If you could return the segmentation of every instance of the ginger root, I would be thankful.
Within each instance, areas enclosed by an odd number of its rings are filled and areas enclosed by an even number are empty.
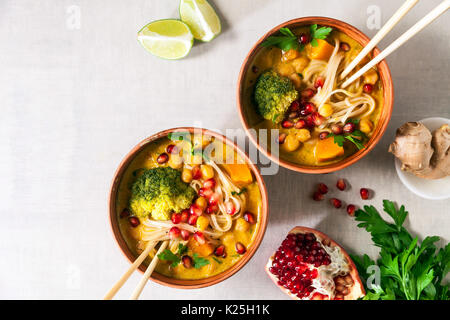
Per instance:
[[[389,147],[389,152],[393,153],[402,163],[402,170],[410,172],[421,178],[430,179],[439,179],[450,175],[450,126],[444,125],[432,133],[422,124],[417,122],[408,122],[403,125],[397,130],[395,141]]]

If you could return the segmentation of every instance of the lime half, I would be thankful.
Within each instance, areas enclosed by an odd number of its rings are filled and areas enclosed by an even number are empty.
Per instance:
[[[188,24],[191,29],[195,39],[207,42],[211,40],[221,32],[221,25],[220,20],[212,6],[205,0],[180,0],[180,14],[181,20]]]
[[[193,43],[193,35],[187,24],[179,20],[171,19],[167,19],[165,20],[160,20],[152,22],[143,27],[138,33],[138,40],[147,51],[159,57],[167,59],[179,59],[184,57],[189,53]]]

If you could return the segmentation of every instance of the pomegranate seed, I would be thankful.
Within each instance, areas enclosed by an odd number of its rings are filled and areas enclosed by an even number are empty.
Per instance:
[[[306,127],[306,123],[305,120],[301,119],[299,120],[295,123],[295,128],[297,129],[301,129],[305,127]]]
[[[344,180],[345,179],[339,179],[336,184],[336,187],[340,190],[342,191],[346,189],[346,184]]]
[[[292,121],[288,120],[284,120],[281,125],[282,125],[283,128],[292,128],[294,124]]]
[[[173,224],[179,224],[181,221],[181,214],[179,213],[173,213],[171,217],[171,220]]]
[[[198,217],[199,216],[194,215],[190,215],[188,220],[188,224],[190,225],[194,225],[192,226],[196,225],[196,224]]]
[[[311,88],[306,88],[308,89],[303,90],[301,94],[302,98],[309,99],[310,99],[314,96],[316,92],[315,90]]]
[[[338,135],[342,134],[343,130],[341,126],[337,124],[333,124],[332,126],[331,124],[331,128],[332,132],[336,135]]]
[[[300,107],[300,104],[298,100],[296,100],[293,102],[292,103],[290,107],[290,111],[292,112],[296,112],[299,111]]]
[[[313,199],[316,201],[320,201],[324,199],[324,195],[318,191],[313,194]]]
[[[217,205],[208,205],[206,209],[206,213],[209,214],[215,214],[219,209]]]
[[[316,112],[317,108],[316,107],[313,103],[307,103],[304,108],[307,116],[307,114],[311,114],[315,112]]]
[[[291,112],[288,116],[288,118],[292,120],[293,119],[298,118],[298,113],[296,112]],[[292,126],[294,125],[292,122]]]
[[[212,195],[215,192],[212,189],[200,188],[198,194],[203,197],[209,199]]]
[[[211,178],[207,180],[203,183],[203,187],[207,189],[213,189],[215,187],[216,183],[215,179],[213,178]]]
[[[173,144],[169,144],[166,148],[166,152],[169,154],[174,154],[179,153],[178,147],[177,146]]]
[[[198,231],[194,233],[194,238],[198,243],[202,245],[203,244],[206,242],[205,238],[202,232]]]
[[[157,158],[158,165],[159,164],[163,164],[167,162],[169,158],[168,154],[167,153],[164,153],[160,154]]]
[[[216,248],[214,251],[214,255],[218,256],[219,257],[223,257],[225,253],[225,246],[223,245],[221,245],[217,247]]]
[[[180,215],[180,222],[185,223],[187,223],[189,219],[190,213],[188,212],[190,211],[186,209],[182,211]]]
[[[328,137],[329,133],[330,132],[324,131],[322,132],[320,132],[319,135],[319,139],[322,140],[326,139]]]
[[[301,33],[303,34],[300,34],[299,38],[299,42],[304,45],[308,44],[311,40],[311,39],[310,35],[306,33]]]
[[[340,50],[345,51],[343,52],[348,52],[351,48],[349,44],[345,42],[341,42],[340,45]]]
[[[258,73],[259,69],[258,67],[254,66],[252,66],[252,72],[254,73]]]
[[[322,88],[324,84],[325,80],[325,78],[320,76],[315,80],[314,87],[316,88],[320,88],[318,87]]]
[[[322,183],[319,183],[318,186],[318,192],[320,192],[322,194],[326,194],[328,192],[328,188],[326,184]]]
[[[125,210],[124,208],[120,214],[120,218],[124,218],[129,217],[131,213],[130,212],[126,207]]]
[[[190,235],[190,232],[184,229],[181,229],[181,234],[180,234],[182,239],[185,241],[189,239]]]
[[[221,196],[217,193],[213,193],[209,198],[209,205],[217,205],[219,202],[221,198]]]
[[[130,224],[133,228],[135,228],[140,224],[140,220],[136,217],[132,216],[133,217],[129,217],[128,220]]]
[[[355,209],[356,209],[355,205],[351,204],[347,206],[347,211],[348,215],[353,216],[355,215]]]
[[[236,209],[234,203],[231,201],[227,201],[225,204],[225,206],[227,214],[232,215],[234,215],[236,213]]]
[[[361,188],[360,190],[360,194],[362,199],[365,200],[369,199],[369,190],[366,188]]]
[[[193,261],[191,257],[187,255],[184,255],[182,258],[182,262],[184,267],[188,269],[192,267],[193,263]]]
[[[283,144],[285,140],[287,135],[285,133],[281,133],[283,134],[280,134],[278,138],[278,142],[279,144]]]
[[[203,211],[198,205],[194,204],[193,203],[190,207],[190,212],[191,216],[193,215],[197,216],[197,217],[202,215]]]
[[[243,218],[244,216],[245,221],[246,221],[251,224],[255,224],[256,222],[256,220],[253,214],[247,211],[246,213],[245,211]]]
[[[192,168],[192,176],[194,180],[197,180],[201,178],[201,173],[200,166],[197,165]]]
[[[355,124],[353,123],[346,123],[343,128],[343,132],[347,134],[348,134],[352,133],[355,129]]]
[[[235,248],[237,253],[242,255],[243,254],[246,252],[246,247],[240,242],[236,242]]]
[[[340,208],[342,207],[342,203],[339,199],[333,198],[331,199],[330,200],[331,204],[336,208]]]
[[[314,112],[313,114],[312,112],[312,117],[313,121],[316,126],[320,126],[323,123],[324,119],[318,112]]]
[[[313,115],[309,115],[305,118],[306,126],[309,128],[313,128],[315,125],[314,120],[312,116]]]
[[[171,240],[174,240],[180,237],[181,233],[180,229],[177,227],[172,227],[169,231],[169,236]]]
[[[371,84],[365,84],[363,87],[363,91],[366,93],[370,94],[373,90],[373,85]]]

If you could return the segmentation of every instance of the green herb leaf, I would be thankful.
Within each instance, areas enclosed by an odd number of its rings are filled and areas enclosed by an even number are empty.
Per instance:
[[[215,257],[212,257],[214,261],[215,261],[219,264],[222,264],[222,260],[221,262],[218,258]]]
[[[169,249],[165,249],[164,251],[157,255],[160,260],[170,262],[172,267],[176,267],[181,261],[181,259],[171,251]]]
[[[238,196],[244,193],[245,192],[247,192],[247,188],[243,187],[245,188],[242,188],[239,192],[233,191],[231,193],[232,195],[237,196]]]
[[[210,264],[209,260],[198,256],[199,255],[195,253],[193,256],[194,266],[194,268],[199,269],[204,266]]]
[[[344,141],[345,141],[345,137],[342,135],[336,135],[332,133],[331,133],[327,136],[330,137],[334,137],[334,143],[341,147],[343,147]]]
[[[180,243],[178,246],[178,253],[176,253],[180,256],[184,255],[186,252],[187,254],[188,248],[187,246]]]
[[[324,27],[318,28],[317,24],[313,24],[315,25],[311,25],[310,28],[311,37],[313,40],[318,39],[326,39],[330,33],[331,33],[332,29],[331,27]]]
[[[281,28],[279,32],[283,35],[281,36],[269,36],[261,45],[265,47],[274,46],[278,47],[279,48],[284,51],[287,51],[292,49],[299,50],[301,51],[304,47],[299,44],[297,37],[292,32],[289,28]]]
[[[364,148],[365,148],[364,144],[360,141],[357,139],[356,139],[350,135],[345,135],[344,138],[350,141],[360,150]]]

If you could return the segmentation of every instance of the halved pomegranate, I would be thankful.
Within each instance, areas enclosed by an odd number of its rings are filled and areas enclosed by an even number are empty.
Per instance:
[[[364,296],[365,292],[355,265],[343,248],[333,240],[321,232],[307,227],[296,227],[291,230],[274,255],[270,257],[266,267],[266,272],[278,287],[292,298],[298,300],[326,300],[354,300]]]

